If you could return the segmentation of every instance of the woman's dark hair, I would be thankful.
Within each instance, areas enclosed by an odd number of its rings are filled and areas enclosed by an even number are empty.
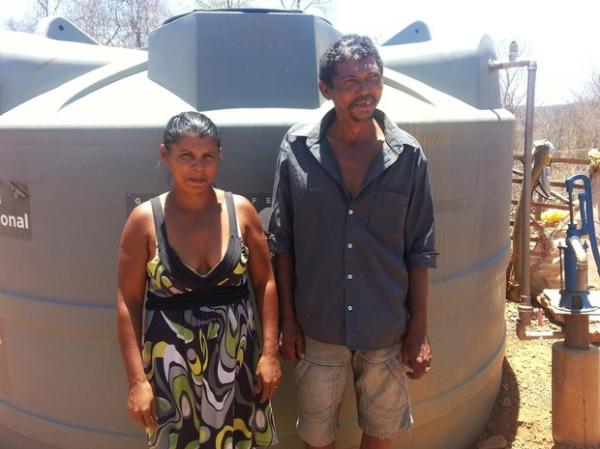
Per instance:
[[[163,144],[169,149],[171,144],[176,143],[179,139],[185,135],[189,135],[196,136],[201,138],[206,137],[210,137],[214,139],[220,151],[221,145],[218,129],[215,124],[208,117],[201,113],[194,111],[188,111],[176,115],[170,118],[163,133]]]
[[[324,82],[327,86],[332,87],[333,83],[332,79],[336,72],[336,65],[341,62],[352,60],[358,61],[369,57],[373,57],[383,75],[383,65],[382,60],[375,46],[369,37],[355,34],[347,34],[335,40],[332,44],[322,55],[319,62],[319,79]]]

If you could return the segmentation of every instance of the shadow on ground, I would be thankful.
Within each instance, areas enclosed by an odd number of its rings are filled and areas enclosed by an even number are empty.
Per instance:
[[[491,437],[500,435],[503,436],[510,447],[515,439],[517,429],[520,424],[518,420],[520,403],[520,399],[519,388],[516,376],[512,368],[505,357],[502,366],[502,378],[500,390],[492,411],[490,418],[482,435],[478,441],[483,441]]]

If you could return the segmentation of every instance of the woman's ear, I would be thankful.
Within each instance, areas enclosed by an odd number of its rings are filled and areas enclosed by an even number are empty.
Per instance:
[[[162,144],[161,143],[159,150],[160,160],[165,164],[167,164],[168,163],[168,159],[170,152],[166,145]]]

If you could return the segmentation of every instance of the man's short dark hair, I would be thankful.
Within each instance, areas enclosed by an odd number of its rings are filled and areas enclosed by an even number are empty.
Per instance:
[[[370,57],[374,57],[377,64],[383,75],[383,64],[380,56],[375,46],[369,37],[355,34],[347,34],[335,40],[331,46],[324,52],[320,58],[319,67],[319,79],[332,88],[332,79],[336,72],[336,64],[349,60],[361,60]]]

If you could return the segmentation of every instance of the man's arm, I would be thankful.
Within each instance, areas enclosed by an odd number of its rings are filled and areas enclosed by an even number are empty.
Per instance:
[[[281,352],[285,359],[295,363],[304,357],[304,337],[303,332],[296,319],[294,303],[294,257],[293,253],[280,253],[275,255],[274,263],[275,269],[275,277],[278,295],[280,303],[280,317],[282,337],[281,342]]]
[[[428,287],[428,267],[409,270],[409,284],[408,297],[409,319],[407,332],[403,343],[402,352],[402,360],[412,371],[407,375],[413,379],[418,379],[429,370],[431,362],[431,351],[427,337],[427,309]]]
[[[293,220],[294,215],[289,172],[289,164],[292,153],[288,140],[284,137],[278,158],[272,198],[273,202],[273,208],[269,226],[269,241],[274,257],[274,271],[280,307],[281,353],[285,359],[297,363],[304,355],[304,338],[302,330],[296,319],[294,303],[294,282],[295,276],[294,265]]]
[[[431,363],[431,351],[427,337],[428,268],[435,268],[437,253],[435,249],[434,217],[433,204],[427,168],[427,161],[420,149],[414,168],[414,182],[407,213],[407,218],[405,226],[405,258],[408,270],[409,284],[407,297],[409,313],[408,327],[402,350],[402,360],[411,370],[408,376],[416,380],[428,371]]]

